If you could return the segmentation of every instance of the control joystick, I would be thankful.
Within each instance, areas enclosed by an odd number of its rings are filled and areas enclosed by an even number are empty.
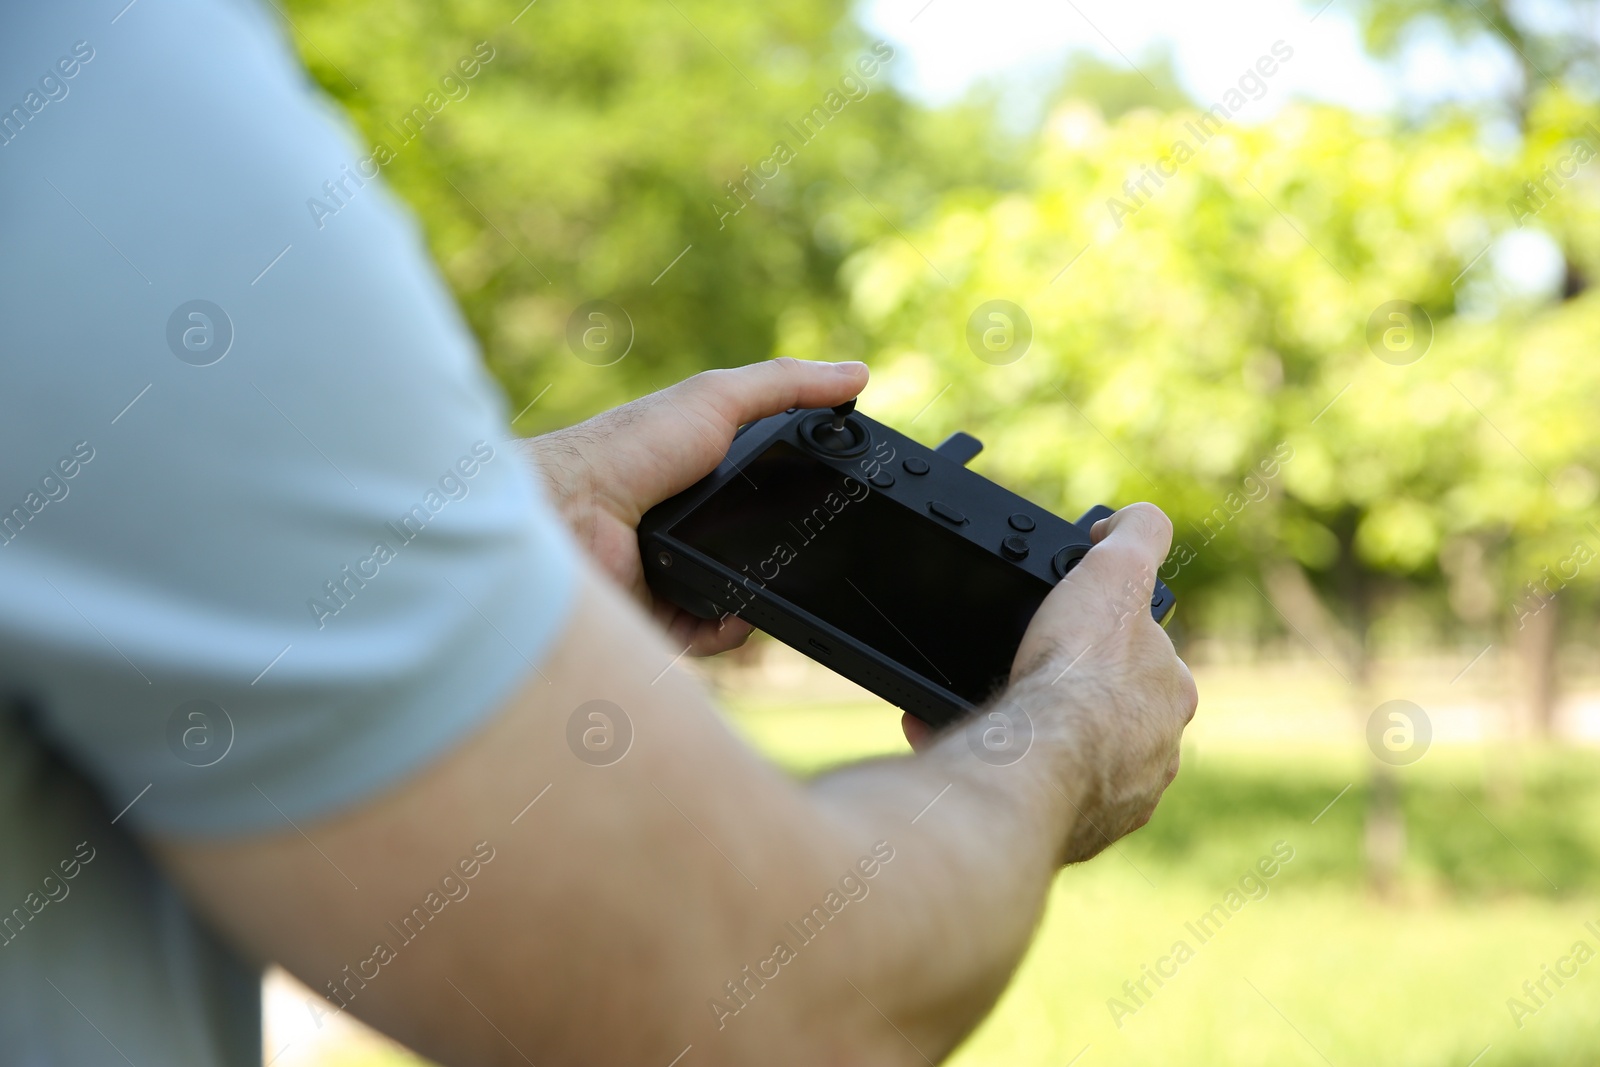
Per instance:
[[[830,422],[830,429],[837,434],[844,431],[846,418],[855,411],[856,403],[854,398],[832,408],[833,416]]]
[[[848,457],[859,455],[867,450],[870,436],[861,421],[854,416],[856,401],[852,399],[832,408],[831,413],[817,412],[806,419],[801,429],[802,440],[810,447],[829,456]]]

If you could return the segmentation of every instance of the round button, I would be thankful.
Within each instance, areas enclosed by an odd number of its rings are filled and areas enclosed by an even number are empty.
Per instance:
[[[1059,550],[1052,560],[1052,567],[1059,578],[1064,578],[1070,571],[1088,552],[1088,545],[1070,545]]]
[[[1001,542],[1001,551],[1005,557],[1014,561],[1019,561],[1026,558],[1029,553],[1029,545],[1026,538],[1016,535],[1010,535]]]
[[[916,457],[912,457],[903,461],[903,468],[907,473],[918,476],[927,474],[930,469],[929,464],[925,461]]]
[[[1008,520],[1009,525],[1015,530],[1023,533],[1030,532],[1035,529],[1035,522],[1031,517],[1023,513],[1017,513],[1011,515]]]
[[[868,479],[871,485],[878,488],[884,489],[891,487],[895,484],[895,478],[886,471],[880,470]]]

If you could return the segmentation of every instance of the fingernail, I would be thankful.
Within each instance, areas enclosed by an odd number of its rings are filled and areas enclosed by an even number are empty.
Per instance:
[[[863,362],[859,361],[846,361],[832,364],[835,370],[841,373],[854,374],[867,369],[867,365]]]

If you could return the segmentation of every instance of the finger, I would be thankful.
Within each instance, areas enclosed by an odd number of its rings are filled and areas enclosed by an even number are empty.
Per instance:
[[[1170,520],[1151,504],[1134,504],[1103,520],[1101,539],[1046,598],[1029,627],[1013,665],[1014,677],[1035,668],[1042,658],[1061,653],[1071,658],[1079,656],[1112,633],[1123,630],[1142,613],[1148,619],[1148,606],[1158,566],[1164,559],[1172,537]]]
[[[738,426],[796,407],[835,406],[858,395],[868,379],[866,364],[810,362],[783,357],[744,367],[703,372],[671,387],[582,424],[589,434],[609,436],[622,434],[632,442],[648,442],[648,446],[637,446],[595,473],[601,484],[614,487],[613,497],[638,502],[639,512],[692,485],[722,461]]]
[[[1176,661],[1180,672],[1179,679],[1179,690],[1181,705],[1184,711],[1184,720],[1185,726],[1192,721],[1197,711],[1199,698],[1198,690],[1191,671],[1187,664],[1181,658]]]
[[[1066,579],[1075,589],[1096,592],[1114,602],[1136,598],[1148,601],[1152,593],[1157,571],[1169,552],[1173,527],[1168,517],[1152,504],[1138,503],[1124,508],[1096,524],[1096,530],[1103,528],[1100,537]]]
[[[908,712],[903,713],[901,724],[903,733],[910,747],[915,751],[921,751],[932,739],[934,735],[933,728]]]
[[[646,586],[641,592],[652,617],[674,642],[680,646],[688,640],[686,632],[682,641],[678,640],[679,632],[687,628],[683,620],[688,614],[669,601],[653,597]]]
[[[689,640],[689,654],[699,657],[717,655],[743,645],[754,631],[753,625],[744,620],[731,615],[719,620],[695,620],[698,624],[691,632]]]
[[[737,426],[796,407],[810,408],[834,406],[858,396],[867,383],[869,372],[866,364],[858,362],[835,363],[804,361],[787,356],[737,368],[709,371],[694,376],[676,387],[692,397],[705,399],[731,426]]]
[[[658,610],[667,616],[665,626],[671,644],[683,654],[699,657],[715,655],[742,645],[754,629],[745,621],[731,615],[718,620],[706,620],[662,602],[657,605]]]

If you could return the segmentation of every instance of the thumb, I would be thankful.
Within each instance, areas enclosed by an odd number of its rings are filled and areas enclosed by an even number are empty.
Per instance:
[[[1147,602],[1152,596],[1156,575],[1170,548],[1173,532],[1171,521],[1158,507],[1148,503],[1136,503],[1122,509],[1095,524],[1091,536],[1096,542],[1063,583],[1102,599],[1108,597],[1114,602],[1136,596]]]
[[[1158,570],[1170,546],[1172,531],[1170,520],[1153,504],[1134,504],[1095,524],[1098,540],[1077,565],[1044,600],[1030,625],[1019,652],[1016,668],[1027,669],[1042,648],[1064,649],[1073,656],[1148,606]]]
[[[705,372],[689,379],[677,387],[710,406],[718,416],[734,427],[796,407],[814,408],[834,406],[858,396],[867,383],[869,372],[866,364],[859,362],[832,363],[782,357],[742,367]]]

